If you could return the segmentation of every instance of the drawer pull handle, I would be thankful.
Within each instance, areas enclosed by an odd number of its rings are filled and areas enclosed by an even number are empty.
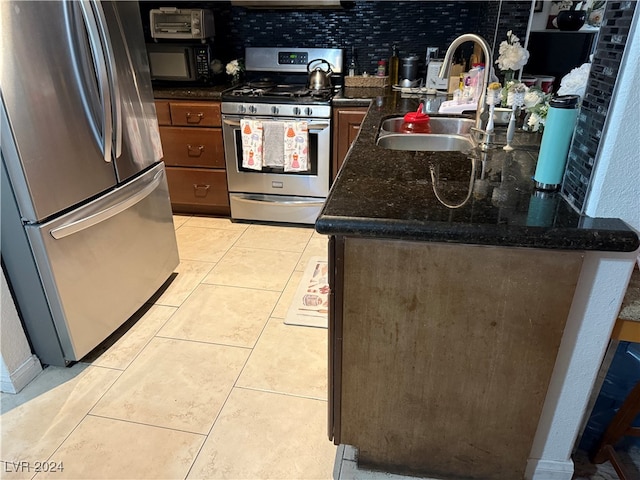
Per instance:
[[[204,150],[204,145],[198,145],[198,146],[194,148],[191,144],[187,144],[188,154],[189,157],[200,157],[202,154]]]
[[[207,196],[210,186],[209,184],[193,184],[195,197],[203,198]]]
[[[204,117],[204,113],[198,113],[194,114],[190,112],[186,112],[186,118],[188,123],[199,123]]]

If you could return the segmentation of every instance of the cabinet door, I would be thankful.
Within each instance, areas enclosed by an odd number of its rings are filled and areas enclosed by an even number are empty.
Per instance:
[[[351,145],[358,135],[359,129],[368,109],[367,107],[353,107],[336,110],[334,114],[334,123],[335,127],[334,134],[334,144],[332,172],[332,178],[335,178]]]
[[[182,166],[220,168],[225,167],[222,133],[221,129],[216,128],[161,127],[160,132],[164,155],[164,160],[167,166]]]
[[[159,125],[171,125],[171,117],[169,103],[168,101],[163,101],[155,100],[156,113]]]
[[[221,127],[220,102],[170,102],[170,107],[172,123],[175,126],[213,127]]]
[[[229,204],[226,177],[225,171],[193,168],[167,167],[167,176],[172,206],[179,206],[173,210],[185,211],[187,210],[198,211],[184,207],[192,206],[211,207],[224,207],[228,208]]]

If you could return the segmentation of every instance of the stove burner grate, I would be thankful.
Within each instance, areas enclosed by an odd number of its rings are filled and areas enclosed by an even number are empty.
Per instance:
[[[307,98],[324,100],[330,98],[334,90],[330,88],[318,90],[310,89],[303,85],[288,84],[278,85],[272,82],[261,82],[250,82],[234,89],[230,92],[233,97],[244,97],[253,98],[257,97],[268,98],[272,97],[277,98]]]

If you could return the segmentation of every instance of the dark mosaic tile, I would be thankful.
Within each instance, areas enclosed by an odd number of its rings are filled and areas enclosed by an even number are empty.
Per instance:
[[[603,24],[596,45],[591,74],[577,123],[576,132],[571,146],[562,188],[563,195],[576,210],[582,212],[591,180],[595,160],[615,85],[636,5],[636,2],[609,1],[606,7]]]

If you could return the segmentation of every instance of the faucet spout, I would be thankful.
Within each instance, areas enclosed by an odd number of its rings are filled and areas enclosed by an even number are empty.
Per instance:
[[[446,51],[442,66],[439,72],[439,77],[442,79],[448,77],[456,50],[461,44],[471,41],[479,44],[483,52],[485,59],[485,66],[484,70],[483,83],[479,97],[476,112],[476,128],[483,131],[482,116],[486,109],[486,90],[489,83],[498,80],[494,72],[493,63],[493,57],[491,48],[486,40],[478,34],[468,33],[457,37],[451,44]]]

